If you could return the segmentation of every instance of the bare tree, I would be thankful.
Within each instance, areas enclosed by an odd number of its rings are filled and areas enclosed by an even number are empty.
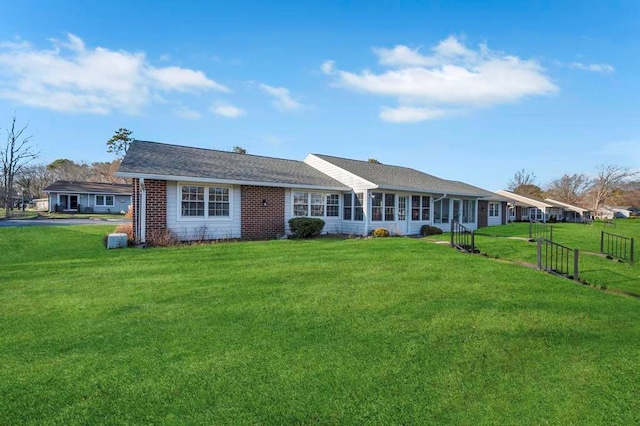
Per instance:
[[[574,174],[572,175],[564,174],[561,178],[553,180],[549,186],[547,193],[550,197],[562,202],[575,205],[580,201],[585,192],[591,184],[591,181],[587,175],[583,174]]]
[[[30,194],[35,197],[40,198],[44,197],[44,189],[49,185],[55,181],[55,179],[45,164],[34,164],[32,165],[28,165],[18,174],[16,178],[19,184],[22,183],[24,188],[24,183],[26,183],[29,189]]]
[[[637,174],[626,167],[622,167],[613,165],[601,165],[596,168],[596,175],[589,190],[591,202],[592,210],[596,215],[601,207],[611,200],[617,190],[623,188],[625,184]]]
[[[7,136],[6,143],[1,153],[2,169],[3,198],[5,205],[5,218],[9,216],[9,211],[11,207],[11,191],[13,187],[15,177],[19,174],[28,163],[38,157],[40,153],[32,143],[32,135],[25,135],[28,124],[21,128],[16,128],[16,117],[14,114],[10,126],[7,130]]]
[[[118,170],[122,159],[117,159],[111,162],[93,162],[91,165],[91,170],[92,176],[89,180],[97,182],[116,183],[126,183],[124,179],[115,176],[115,174]]]
[[[534,172],[521,169],[515,173],[513,178],[509,182],[507,188],[510,191],[514,193],[526,196],[542,197],[542,189],[537,184],[537,178]]]

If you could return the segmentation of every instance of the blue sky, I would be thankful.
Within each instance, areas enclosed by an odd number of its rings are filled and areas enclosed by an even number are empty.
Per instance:
[[[535,172],[541,186],[564,173],[588,173],[601,163],[640,169],[640,3],[633,1],[526,1],[440,2],[435,1],[263,2],[157,2],[55,1],[25,1],[6,3],[0,21],[0,127],[5,128],[15,112],[20,123],[27,123],[42,151],[41,162],[64,158],[87,162],[112,160],[104,144],[119,127],[127,127],[139,139],[226,150],[238,144],[254,154],[303,160],[309,152],[408,166],[448,179],[460,180],[492,190],[503,188],[516,171],[523,168]]]

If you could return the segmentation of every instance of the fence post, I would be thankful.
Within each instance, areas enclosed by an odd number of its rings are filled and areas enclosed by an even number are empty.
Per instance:
[[[533,225],[533,221],[530,219],[529,225],[530,223],[529,232],[529,239],[532,239],[533,238],[532,231]]]
[[[474,231],[471,231],[471,253],[475,253],[475,235]]]
[[[451,244],[450,242],[451,247],[454,247],[454,240],[455,226],[455,222],[452,221],[451,228],[451,234],[450,232],[451,238]]]
[[[631,238],[630,241],[630,264],[633,265],[634,263],[634,238]]]
[[[576,249],[574,251],[574,272],[573,277],[574,275],[574,280],[578,280],[579,278],[579,251],[580,250]]]
[[[537,241],[537,259],[538,269],[541,270],[542,270],[542,238],[538,238]]]
[[[554,242],[553,241],[553,225],[549,225],[550,227],[550,241]]]
[[[600,253],[604,253],[604,231],[601,231],[600,248]]]

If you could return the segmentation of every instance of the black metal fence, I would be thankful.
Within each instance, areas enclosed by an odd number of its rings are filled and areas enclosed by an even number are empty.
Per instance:
[[[529,239],[533,240],[537,240],[541,238],[551,241],[553,241],[553,226],[549,224],[533,220],[531,220],[529,224]]]
[[[539,269],[572,279],[579,280],[579,250],[570,248],[542,238],[537,239],[537,261]]]
[[[468,229],[462,225],[457,222],[452,222],[451,242],[451,246],[471,253],[476,253],[477,251],[475,244],[475,238],[474,231]]]
[[[600,249],[600,253],[604,254],[623,260],[629,261],[630,264],[634,265],[634,239],[609,233],[601,230]]]

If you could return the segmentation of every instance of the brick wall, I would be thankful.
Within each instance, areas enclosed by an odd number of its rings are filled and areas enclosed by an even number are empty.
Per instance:
[[[242,186],[241,191],[241,237],[248,240],[263,239],[273,239],[280,235],[284,234],[284,216],[285,194],[284,188],[249,186]],[[267,205],[263,206],[263,201],[266,201]]]
[[[145,179],[146,195],[146,235],[149,236],[155,231],[161,231],[167,229],[167,182],[163,180]]]

